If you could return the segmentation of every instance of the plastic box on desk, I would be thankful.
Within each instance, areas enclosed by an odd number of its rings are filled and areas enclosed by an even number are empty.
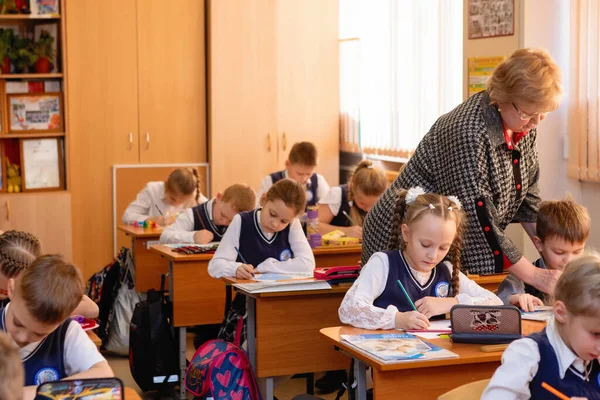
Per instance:
[[[522,337],[521,332],[521,312],[514,306],[487,306],[465,305],[454,305],[450,311],[450,316],[452,332],[452,341],[462,343],[493,344],[497,344],[508,343]]]
[[[360,266],[338,266],[334,267],[314,268],[314,277],[319,280],[326,280],[328,281],[340,279],[341,280],[349,279],[358,277],[360,269]]]

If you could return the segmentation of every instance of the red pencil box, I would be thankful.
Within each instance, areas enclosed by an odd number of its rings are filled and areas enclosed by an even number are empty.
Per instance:
[[[360,270],[360,266],[338,266],[334,267],[314,268],[314,278],[321,280],[327,280],[344,279],[357,278]]]

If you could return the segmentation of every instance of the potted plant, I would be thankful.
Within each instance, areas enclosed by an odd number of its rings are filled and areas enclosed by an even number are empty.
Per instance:
[[[50,35],[48,31],[42,30],[38,41],[33,43],[33,53],[35,56],[34,66],[37,73],[47,73],[51,71],[53,67],[54,61],[55,52],[53,48],[55,38]]]
[[[27,73],[31,71],[31,67],[34,65],[38,58],[34,52],[32,40],[27,38],[20,37],[16,37],[15,40],[14,52],[15,54],[15,72],[20,73]]]
[[[11,60],[15,59],[14,42],[14,33],[12,29],[8,29],[0,28],[0,69],[2,74],[9,74],[11,67]]]

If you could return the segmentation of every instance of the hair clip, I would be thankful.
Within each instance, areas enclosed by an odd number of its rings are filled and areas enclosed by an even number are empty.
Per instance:
[[[456,196],[450,195],[451,196],[447,196],[448,200],[454,203],[459,210],[462,209],[462,205],[458,198]]]
[[[453,209],[452,206],[449,206],[448,209],[450,211],[454,210]]]
[[[374,167],[374,165],[372,164],[370,165],[368,165],[367,168],[369,169],[373,169]]]
[[[425,192],[421,187],[417,186],[409,189],[405,197],[405,201],[407,205],[409,205],[413,203],[419,195],[425,194]]]
[[[429,208],[433,210],[434,208],[435,210],[435,206],[434,205],[430,203],[429,206]]]

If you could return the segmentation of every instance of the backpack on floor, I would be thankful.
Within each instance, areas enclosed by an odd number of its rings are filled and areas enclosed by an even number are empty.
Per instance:
[[[138,303],[135,307],[130,325],[129,346],[129,361],[131,373],[135,381],[143,391],[158,390],[167,390],[177,385],[179,381],[178,343],[173,329],[170,323],[172,312],[172,304],[167,300],[164,290],[164,275],[160,291],[149,290],[147,296],[147,300]]]
[[[238,319],[234,343],[216,339],[205,343],[195,353],[187,369],[184,382],[187,390],[197,398],[204,399],[208,398],[234,400],[262,400],[254,373],[246,352],[239,345],[241,338],[243,319]]]

